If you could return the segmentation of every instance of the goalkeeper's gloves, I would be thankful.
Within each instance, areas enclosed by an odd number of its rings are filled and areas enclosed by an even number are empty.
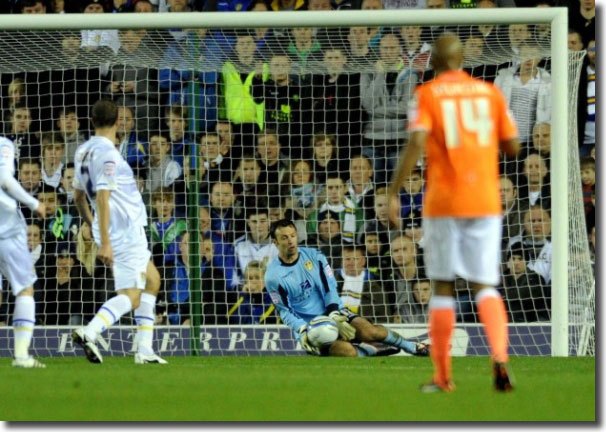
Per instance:
[[[349,323],[358,315],[354,314],[350,311],[345,308],[338,311],[334,311],[329,314],[329,316],[337,325],[340,337],[344,340],[348,341],[354,338],[356,333],[356,329]]]
[[[298,329],[298,332],[301,336],[301,344],[303,348],[308,354],[320,356],[320,351],[318,347],[313,346],[310,342],[308,338],[307,327],[305,324]]]

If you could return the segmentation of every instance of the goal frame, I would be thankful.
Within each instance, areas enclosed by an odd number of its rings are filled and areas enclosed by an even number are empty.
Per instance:
[[[16,15],[0,15],[0,27],[4,30],[70,30],[150,28],[155,29],[192,28],[236,28],[269,27],[275,28],[298,27],[400,26],[405,25],[471,25],[480,23],[493,24],[547,24],[551,25],[552,135],[551,168],[556,174],[551,176],[552,217],[552,299],[551,350],[552,356],[569,356],[568,293],[568,239],[569,235],[568,218],[568,103],[567,99],[568,81],[568,61],[567,42],[568,20],[567,9],[562,7],[547,8],[517,8],[446,10],[385,10],[321,12],[317,11],[234,13],[199,13],[106,14]]]

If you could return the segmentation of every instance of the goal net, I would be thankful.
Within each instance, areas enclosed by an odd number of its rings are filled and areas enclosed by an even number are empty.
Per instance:
[[[421,222],[425,168],[423,161],[401,188],[403,230],[395,231],[387,226],[386,188],[406,139],[407,109],[414,87],[433,78],[430,62],[432,41],[445,30],[458,34],[465,47],[465,71],[502,88],[518,126],[524,151],[516,158],[501,158],[501,185],[505,211],[502,247],[502,282],[498,288],[508,307],[511,352],[515,355],[551,355],[554,282],[552,278],[552,216],[555,211],[551,180],[567,174],[569,229],[567,314],[570,355],[594,355],[594,280],[585,221],[575,116],[579,76],[584,51],[568,54],[568,141],[552,136],[552,70],[550,24],[539,23],[490,25],[484,21],[448,26],[414,22],[404,25],[340,26],[273,27],[270,22],[249,28],[214,28],[212,19],[206,28],[152,29],[145,19],[137,14],[129,30],[13,30],[0,33],[0,72],[4,134],[15,141],[18,154],[18,178],[22,185],[47,205],[48,218],[41,222],[25,211],[29,246],[38,277],[35,289],[37,325],[32,346],[37,355],[75,355],[69,336],[72,327],[88,322],[104,301],[114,294],[112,272],[95,259],[97,249],[73,204],[71,183],[75,148],[93,134],[88,114],[94,101],[109,97],[119,105],[119,148],[137,178],[149,215],[148,238],[153,259],[161,274],[162,286],[157,302],[155,348],[162,355],[294,355],[303,353],[287,327],[282,324],[263,283],[265,267],[278,254],[269,237],[270,222],[286,217],[295,221],[301,246],[315,247],[325,254],[334,271],[344,305],[377,323],[388,325],[412,340],[427,341],[427,304],[432,292],[423,265],[423,232]],[[468,283],[456,280],[457,326],[453,343],[453,355],[487,355],[488,350]],[[134,319],[125,315],[101,340],[102,354],[123,355],[133,351]],[[0,322],[9,327],[14,300],[4,280]],[[10,327],[0,328],[0,356],[10,356],[12,347]],[[566,147],[567,166],[552,165],[552,141]]]

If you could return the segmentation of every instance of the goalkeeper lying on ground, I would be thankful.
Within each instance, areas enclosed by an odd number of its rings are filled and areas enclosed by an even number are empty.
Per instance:
[[[337,292],[337,283],[325,256],[317,250],[298,246],[298,233],[292,221],[283,219],[274,223],[271,228],[271,236],[280,253],[269,265],[265,275],[266,287],[282,319],[293,331],[305,350],[310,354],[326,356],[361,357],[396,354],[401,349],[411,354],[419,356],[428,356],[429,350],[428,345],[408,341],[381,325],[374,325],[364,318],[354,314],[344,307]],[[321,315],[328,315],[338,326],[339,338],[330,344],[315,347],[308,338],[308,323],[314,318]]]

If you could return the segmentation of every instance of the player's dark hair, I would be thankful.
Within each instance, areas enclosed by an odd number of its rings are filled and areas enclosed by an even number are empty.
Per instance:
[[[293,221],[289,219],[280,219],[272,224],[270,228],[270,235],[272,239],[276,239],[276,233],[277,229],[282,228],[289,227],[293,227],[296,231],[297,229]]]
[[[105,100],[103,99],[98,101],[93,105],[92,110],[91,118],[93,126],[96,128],[112,127],[116,124],[118,115],[118,107],[114,102],[110,100]]]

